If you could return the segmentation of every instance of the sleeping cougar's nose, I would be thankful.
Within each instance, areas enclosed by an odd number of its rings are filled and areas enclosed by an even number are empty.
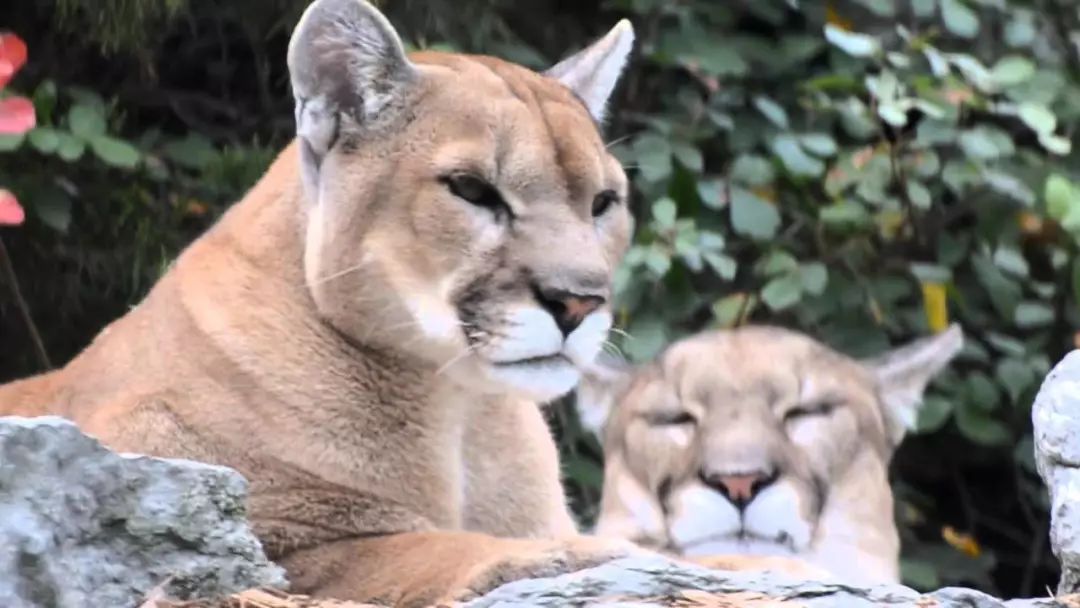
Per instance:
[[[765,488],[774,482],[778,476],[776,472],[770,473],[759,471],[741,474],[715,474],[702,471],[701,476],[703,483],[722,494],[741,511]]]
[[[575,330],[581,323],[587,315],[601,307],[606,301],[604,297],[593,294],[577,294],[563,289],[545,289],[534,286],[535,296],[538,301],[554,318],[557,325],[565,337]]]

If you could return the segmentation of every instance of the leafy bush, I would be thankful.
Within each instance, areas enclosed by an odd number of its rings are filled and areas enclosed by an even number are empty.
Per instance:
[[[496,54],[540,68],[629,15],[637,27],[640,52],[620,92],[609,134],[634,183],[637,238],[618,276],[619,321],[630,337],[618,340],[628,356],[643,361],[674,339],[704,328],[765,321],[799,328],[857,357],[959,320],[970,339],[964,355],[931,389],[916,435],[907,440],[896,457],[897,516],[902,528],[905,581],[922,588],[962,582],[1004,595],[1038,594],[1057,577],[1046,545],[1046,497],[1032,466],[1029,409],[1040,378],[1076,339],[1080,270],[1074,261],[1080,229],[1080,175],[1071,143],[1080,117],[1079,14],[1064,0],[876,0],[715,2],[708,0],[614,0],[567,3],[556,0],[387,0],[382,5],[415,47],[438,46]],[[62,361],[74,354],[103,324],[137,301],[175,253],[250,185],[291,131],[291,109],[282,59],[289,29],[307,0],[220,3],[192,0],[110,2],[117,10],[101,11],[88,0],[59,0],[57,12],[32,2],[19,5],[10,25],[43,53],[15,83],[32,92],[43,130],[0,159],[0,183],[9,184],[31,211],[26,226],[4,233],[50,353]],[[587,524],[595,514],[602,468],[597,442],[581,430],[567,403],[552,409],[576,510]],[[0,368],[10,378],[35,371],[36,363],[20,353],[0,352]],[[23,337],[23,327],[0,296],[0,333]]]

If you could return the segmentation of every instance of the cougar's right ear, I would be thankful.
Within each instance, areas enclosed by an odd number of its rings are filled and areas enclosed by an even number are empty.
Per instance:
[[[628,362],[603,350],[591,366],[583,371],[582,379],[575,393],[576,408],[583,427],[602,438],[604,426],[612,410],[628,387],[633,375],[634,367]]]
[[[385,17],[375,8],[363,0],[316,0],[305,11],[294,31],[288,47],[287,60],[294,97],[297,132],[304,158],[306,178],[315,178],[322,161],[341,135],[390,121],[404,103],[410,86],[417,78],[417,71],[407,58],[400,38]]]

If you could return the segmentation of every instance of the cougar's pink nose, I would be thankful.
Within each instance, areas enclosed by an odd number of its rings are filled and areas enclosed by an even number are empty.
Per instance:
[[[745,508],[759,493],[776,479],[776,475],[761,471],[738,474],[711,474],[703,472],[701,477],[704,483],[727,497],[739,509]]]
[[[554,318],[562,333],[566,336],[573,332],[589,314],[600,308],[605,302],[605,298],[597,295],[589,295],[577,294],[562,290],[549,290],[537,289],[536,294],[537,300]]]

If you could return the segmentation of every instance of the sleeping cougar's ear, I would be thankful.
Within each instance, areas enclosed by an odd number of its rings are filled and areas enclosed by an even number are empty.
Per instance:
[[[629,386],[635,368],[623,359],[606,351],[602,351],[591,366],[583,371],[581,380],[575,393],[575,404],[582,427],[592,432],[602,439],[604,426],[614,406]]]
[[[909,344],[896,348],[863,363],[876,378],[888,436],[894,446],[899,444],[907,430],[913,428],[923,401],[923,394],[931,379],[949,364],[952,359],[962,350],[964,339],[961,327],[953,323],[946,331],[936,335],[919,339]]]
[[[417,78],[417,71],[407,58],[401,41],[394,29],[379,11],[363,0],[316,0],[304,12],[289,43],[287,60],[296,107],[295,113],[306,184],[314,194],[319,165],[341,135],[374,128],[391,121],[405,103],[409,87]]]
[[[623,19],[605,36],[585,49],[565,59],[546,71],[545,75],[556,79],[569,88],[582,100],[597,123],[603,123],[606,105],[626,63],[634,41],[634,29],[628,20]]]

